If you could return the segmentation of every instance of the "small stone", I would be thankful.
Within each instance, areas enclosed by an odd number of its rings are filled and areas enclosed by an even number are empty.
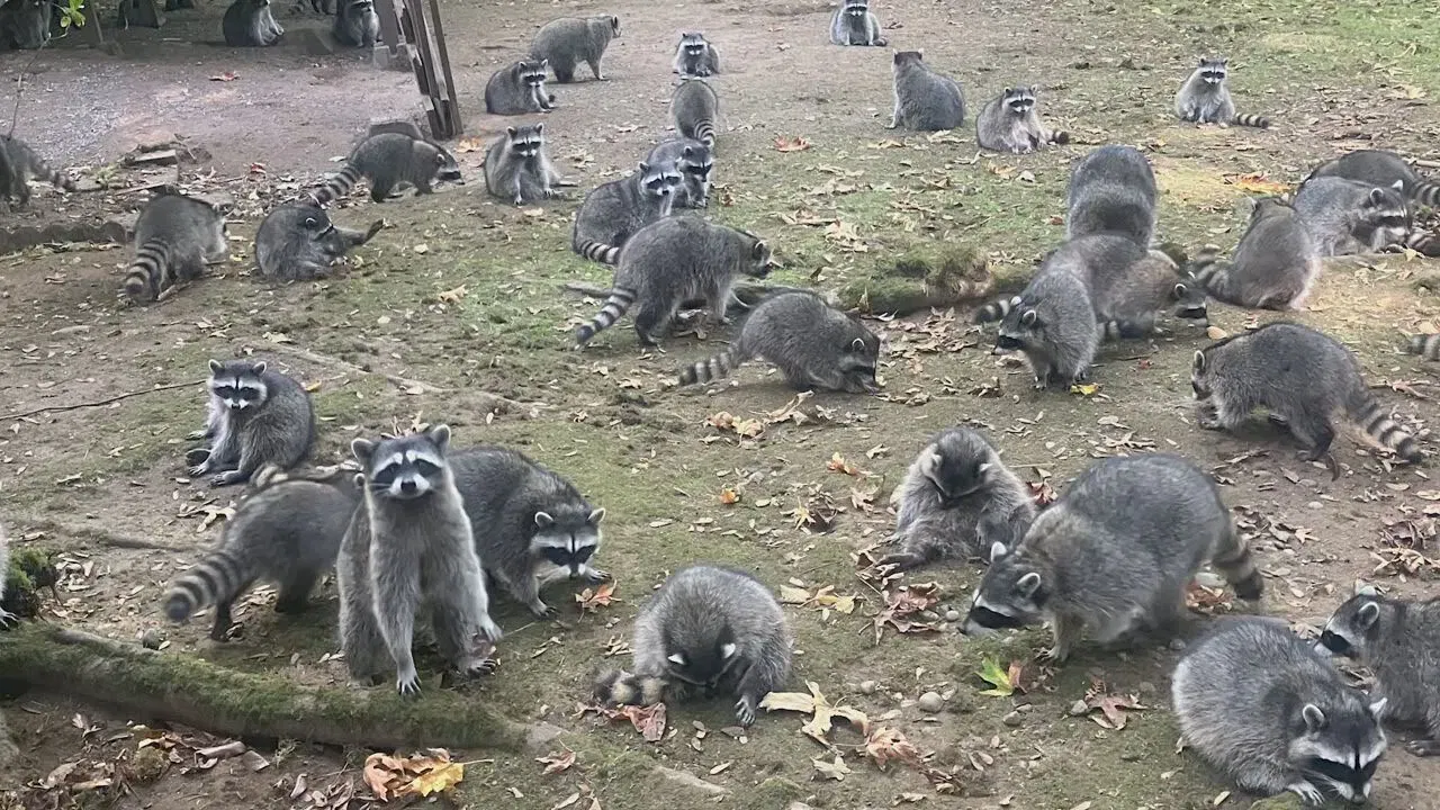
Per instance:
[[[1017,727],[1021,725],[1023,721],[1023,715],[1018,711],[1013,711],[1002,718],[1002,723],[1007,726],[1012,727]]]
[[[1069,716],[1083,716],[1088,713],[1089,709],[1088,704],[1083,700],[1078,700],[1069,708]]]
[[[958,622],[962,617],[958,610],[951,609],[946,611],[944,617],[947,622]]]
[[[1187,648],[1187,643],[1182,639],[1176,638],[1169,641],[1169,648],[1173,651],[1181,651]]]
[[[859,689],[862,694],[868,695],[872,695],[878,690],[878,684],[872,680],[861,681],[859,685]]]
[[[929,713],[939,713],[944,707],[944,700],[937,692],[925,692],[917,701],[917,705],[920,710]]]
[[[153,650],[159,650],[165,640],[164,634],[156,628],[151,628],[144,631],[140,640],[143,647]]]
[[[1142,681],[1138,687],[1140,694],[1151,695],[1156,693],[1157,689],[1154,683],[1147,681]]]

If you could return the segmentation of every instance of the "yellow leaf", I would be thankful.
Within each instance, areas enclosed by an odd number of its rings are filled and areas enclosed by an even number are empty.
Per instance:
[[[1087,383],[1087,384],[1072,385],[1070,391],[1087,397],[1095,394],[1100,389],[1098,384]]]
[[[1206,328],[1206,337],[1212,340],[1220,340],[1228,336],[1228,333],[1224,330],[1217,326],[1212,325]]]
[[[464,779],[464,767],[462,763],[446,762],[438,767],[418,776],[405,787],[402,792],[415,794],[423,797],[449,790]]]
[[[1272,180],[1261,174],[1246,174],[1242,175],[1224,175],[1225,181],[1243,190],[1259,194],[1270,195],[1277,195],[1289,191],[1291,187],[1287,184]]]
[[[463,284],[455,288],[440,292],[437,297],[441,302],[450,303],[457,303],[468,294],[467,286]]]
[[[770,692],[761,700],[760,707],[770,711],[794,711],[808,714],[814,711],[814,699],[812,695],[796,692]]]
[[[720,502],[725,505],[732,505],[738,503],[741,499],[740,494],[734,489],[730,487],[724,487],[719,496]]]
[[[398,758],[381,753],[373,753],[367,758],[363,768],[363,778],[370,790],[382,801],[387,801],[394,795],[390,784],[398,775],[403,774],[403,765]]]
[[[775,139],[774,143],[776,151],[785,152],[792,152],[805,150],[810,148],[811,144],[803,137],[795,136],[782,136]]]
[[[803,604],[810,600],[810,593],[804,589],[786,585],[781,585],[780,590],[780,602],[788,604]]]
[[[478,152],[484,150],[483,139],[477,137],[461,139],[456,145],[455,151],[462,153]]]

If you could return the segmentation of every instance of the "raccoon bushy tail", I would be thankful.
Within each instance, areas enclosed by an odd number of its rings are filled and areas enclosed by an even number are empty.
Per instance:
[[[1255,564],[1251,551],[1227,517],[1227,528],[1219,548],[1217,548],[1212,558],[1212,562],[1240,598],[1249,601],[1256,601],[1262,596],[1264,588],[1263,578]]]
[[[30,161],[30,169],[35,176],[67,192],[73,192],[77,190],[77,184],[66,175],[48,165],[44,160],[32,155]]]
[[[613,266],[617,264],[621,248],[593,240],[584,240],[575,247],[575,252],[588,259]]]
[[[599,332],[611,326],[628,311],[635,301],[636,294],[632,291],[616,287],[611,292],[599,311],[589,324],[583,325],[576,330],[576,348],[583,347]]]
[[[1407,353],[1418,355],[1426,360],[1440,360],[1440,334],[1423,334],[1409,337],[1405,350]]]
[[[1187,268],[1212,297],[1222,302],[1236,306],[1247,306],[1241,303],[1230,274],[1233,267],[1231,262],[1221,259],[1218,248],[1207,246],[1201,250]]]
[[[1413,463],[1422,461],[1422,455],[1413,437],[1401,428],[1367,389],[1361,388],[1352,397],[1347,406],[1348,415],[1378,444],[1392,450],[1401,458]]]
[[[713,149],[716,143],[717,137],[714,122],[707,118],[696,123],[694,130],[695,139],[703,143],[704,145]]]
[[[736,368],[751,357],[752,353],[744,341],[743,336],[734,342],[724,351],[717,354],[706,360],[700,361],[683,369],[679,375],[679,383],[682,387],[698,383],[706,383],[726,377]]]
[[[131,298],[137,300],[155,300],[171,278],[171,252],[168,244],[161,240],[150,240],[139,247],[127,273],[123,285],[124,292]]]
[[[1017,304],[1018,296],[994,301],[981,307],[974,316],[974,323],[988,323],[997,322],[1004,319]]]
[[[182,622],[197,611],[214,604],[228,602],[253,581],[257,576],[247,559],[227,549],[219,549],[212,552],[173,582],[165,600],[165,610],[168,617],[174,622]]]
[[[347,195],[353,190],[364,174],[348,162],[337,174],[309,193],[309,197],[317,206],[323,206],[336,199]]]
[[[654,676],[636,675],[623,670],[607,670],[596,676],[593,689],[595,697],[602,703],[610,705],[634,705],[649,706],[663,701],[667,684],[665,680]]]
[[[1406,247],[1424,256],[1431,257],[1440,257],[1440,237],[1424,229],[1412,228],[1405,242]],[[1440,188],[1437,188],[1437,194],[1440,194]]]
[[[1234,125],[1257,128],[1269,128],[1272,124],[1265,116],[1257,114],[1237,114],[1232,119],[1230,123]]]
[[[1440,181],[1423,179],[1416,186],[1412,196],[1414,201],[1433,208],[1440,208]]]

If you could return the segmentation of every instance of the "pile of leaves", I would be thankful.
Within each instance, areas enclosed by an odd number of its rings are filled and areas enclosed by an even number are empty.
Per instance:
[[[578,709],[579,717],[590,712],[612,721],[621,720],[630,722],[647,742],[658,742],[665,736],[667,712],[666,706],[663,702],[648,706],[639,706],[631,705],[611,707],[599,704],[580,705]]]
[[[411,797],[426,797],[452,790],[464,777],[464,763],[452,762],[448,750],[435,748],[409,757],[376,753],[367,757],[363,770],[363,779],[378,801],[382,802]]]
[[[874,620],[875,642],[879,643],[887,627],[901,634],[914,634],[940,631],[939,617],[927,614],[940,601],[941,589],[937,582],[905,584],[882,592],[886,603]]]

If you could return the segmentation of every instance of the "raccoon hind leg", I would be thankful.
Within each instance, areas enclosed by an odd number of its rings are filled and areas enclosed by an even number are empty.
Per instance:
[[[318,579],[318,572],[302,568],[295,571],[281,584],[274,610],[278,613],[293,615],[303,612],[308,606],[309,598]]]
[[[1281,418],[1285,421],[1290,432],[1304,448],[1300,455],[1301,459],[1307,461],[1323,461],[1332,475],[1332,480],[1339,478],[1340,472],[1338,464],[1330,452],[1330,448],[1336,435],[1328,420],[1311,414],[1280,414]]]
[[[213,640],[217,642],[223,642],[227,640],[229,628],[234,624],[231,612],[233,601],[224,601],[216,604],[214,610],[214,618],[209,636]],[[248,583],[236,593],[243,593],[249,588]]]
[[[473,588],[463,586],[451,590],[439,599],[432,620],[436,640],[442,655],[458,671],[467,676],[492,673],[497,667],[497,661],[492,657],[480,654],[477,644],[477,637],[494,635],[486,630],[486,624],[493,624],[488,616],[488,606],[475,597],[474,587],[484,593],[478,574]]]

